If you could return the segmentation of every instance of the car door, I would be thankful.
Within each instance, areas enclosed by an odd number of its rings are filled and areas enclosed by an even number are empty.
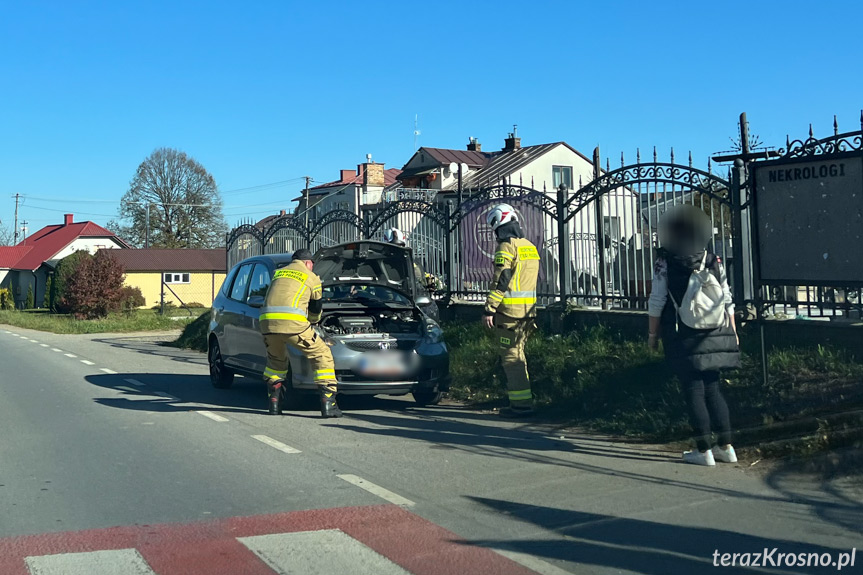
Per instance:
[[[222,355],[226,364],[231,365],[245,367],[240,361],[240,356],[242,352],[242,339],[245,331],[244,324],[248,316],[246,300],[252,271],[255,264],[251,262],[242,265],[238,271],[225,302],[225,306],[222,315],[225,335],[222,344]]]
[[[265,297],[270,285],[273,271],[265,262],[258,262],[251,273],[248,291],[245,300],[246,305],[241,329],[242,333],[237,342],[238,348],[237,358],[239,363],[250,370],[263,373],[266,366],[266,350],[259,323],[260,309],[248,305],[249,299],[256,296]]]

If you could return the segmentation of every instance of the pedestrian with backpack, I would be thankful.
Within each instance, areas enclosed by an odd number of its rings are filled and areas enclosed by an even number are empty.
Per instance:
[[[659,222],[660,247],[655,262],[652,286],[648,304],[649,322],[648,345],[655,350],[661,337],[667,362],[677,376],[686,399],[691,424],[694,430],[697,450],[684,452],[683,460],[688,463],[714,467],[716,461],[732,463],[738,461],[731,443],[731,429],[728,406],[719,388],[720,370],[739,367],[739,344],[734,317],[734,307],[724,266],[718,256],[707,252],[706,247],[713,235],[712,223],[703,211],[692,205],[679,205],[668,209]],[[715,431],[718,445],[712,445],[712,435]]]

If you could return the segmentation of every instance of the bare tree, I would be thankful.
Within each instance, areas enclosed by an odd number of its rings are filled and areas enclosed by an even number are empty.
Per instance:
[[[224,246],[227,227],[222,210],[222,201],[214,179],[202,165],[182,151],[169,148],[158,148],[140,164],[127,192],[123,195],[119,212],[123,223],[112,222],[113,229],[128,242],[139,247],[145,246],[149,232],[149,246],[167,248],[212,248]]]
[[[14,235],[7,225],[5,225],[0,222],[0,246],[8,246],[13,245],[14,239]]]

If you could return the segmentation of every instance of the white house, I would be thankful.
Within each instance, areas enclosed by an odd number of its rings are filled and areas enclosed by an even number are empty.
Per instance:
[[[47,279],[61,259],[77,251],[85,250],[92,254],[101,249],[113,249],[130,248],[127,244],[113,233],[90,221],[74,223],[72,214],[65,214],[63,224],[46,226],[16,245],[0,247],[0,287],[11,289],[17,306],[23,307],[29,290],[33,292],[35,305],[39,308],[44,300]]]

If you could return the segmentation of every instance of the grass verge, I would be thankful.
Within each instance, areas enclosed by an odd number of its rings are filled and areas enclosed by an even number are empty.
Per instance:
[[[95,320],[79,320],[69,315],[55,314],[39,310],[30,311],[0,310],[0,323],[12,326],[61,334],[113,333],[147,331],[162,331],[182,328],[191,318],[172,319],[167,316],[162,316],[151,310],[137,310],[130,314],[119,313],[110,315],[106,318]]]
[[[207,352],[207,334],[210,318],[210,311],[208,310],[186,325],[178,339],[168,344],[173,347],[196,350],[203,352]]]
[[[538,333],[529,341],[526,351],[534,394],[546,413],[591,429],[651,441],[668,442],[688,439],[690,433],[684,400],[677,382],[664,364],[662,353],[650,351],[642,341],[600,326],[576,331],[563,336]],[[754,456],[805,455],[833,448],[863,445],[863,365],[847,353],[826,347],[779,349],[768,354],[770,378],[766,387],[762,382],[760,356],[744,351],[741,368],[723,374],[725,392],[740,445],[750,446]],[[498,365],[496,347],[485,329],[476,324],[455,323],[444,327],[451,350],[451,371],[453,378],[451,397],[479,405],[505,404],[506,398],[502,372]]]

